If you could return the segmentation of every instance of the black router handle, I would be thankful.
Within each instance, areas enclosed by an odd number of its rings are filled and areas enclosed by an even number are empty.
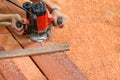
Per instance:
[[[58,17],[57,20],[57,24],[60,25],[61,25],[63,21],[62,17]],[[54,20],[53,22],[53,26],[55,26]]]
[[[58,17],[57,22],[58,25],[61,25],[63,21],[62,17]]]
[[[19,29],[23,24],[19,21],[17,21],[16,24],[16,25]]]

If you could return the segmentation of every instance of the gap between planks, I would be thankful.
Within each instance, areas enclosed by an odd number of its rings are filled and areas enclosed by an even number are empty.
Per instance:
[[[50,80],[60,79],[63,80],[87,80],[87,78],[85,76],[78,68],[68,57],[65,53],[64,55],[64,52],[59,52],[55,54],[43,55],[37,56],[33,56],[31,57],[39,68],[43,71],[44,75],[46,75],[46,77]],[[30,41],[29,40],[26,36],[19,36],[15,34],[13,34],[15,37],[21,44],[22,45],[26,48],[29,48],[43,46],[52,44],[54,43],[50,41],[39,43],[34,42]],[[11,29],[10,30],[11,32]]]
[[[12,36],[21,47],[21,48],[25,49],[23,45],[22,45],[14,35],[14,34],[8,27],[7,29]],[[39,70],[46,78],[48,80],[47,76],[45,74],[42,70],[36,63],[30,55],[29,57]]]

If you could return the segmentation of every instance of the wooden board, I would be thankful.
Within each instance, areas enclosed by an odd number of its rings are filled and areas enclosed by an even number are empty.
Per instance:
[[[87,80],[86,78],[80,70],[81,69],[78,69],[76,65],[66,56],[67,55],[63,53],[65,52],[59,52],[55,54],[48,54],[37,56],[32,56],[32,58],[43,72],[47,77],[50,80],[55,80],[59,79],[64,80]],[[42,43],[40,43],[33,42],[28,38],[30,37],[23,36],[19,36],[15,34],[14,35],[16,38],[21,44],[24,48],[28,48],[37,47],[48,45],[46,46],[51,45],[55,44],[53,45],[57,44],[50,40]],[[10,31],[12,31],[11,28]]]
[[[32,48],[23,49],[13,50],[1,51],[0,54],[0,59],[4,59],[13,58],[20,57],[31,56],[40,55],[49,54],[53,53],[51,54],[58,52],[67,51],[71,50],[70,49],[68,44],[63,44],[59,45],[53,45],[40,47]]]
[[[0,80],[6,80],[4,76],[1,72],[0,70]],[[0,51],[4,51],[4,49],[0,47]]]
[[[0,71],[0,80],[6,80],[2,73]]]
[[[9,34],[9,32],[6,28],[0,27],[0,34]]]
[[[0,6],[0,13],[7,14],[18,14],[22,16],[23,17],[25,17],[25,11],[17,7],[9,2],[5,0],[0,0],[0,4],[3,4],[1,5]],[[14,0],[15,2],[21,6],[23,5],[19,3],[19,0]],[[5,5],[4,6],[4,4],[5,4]]]
[[[90,80],[120,80],[120,35],[120,1],[118,0],[103,0],[105,1],[97,0],[51,0],[53,1],[60,6],[62,6],[62,10],[65,14],[69,16],[69,19],[67,24],[64,29],[59,31],[55,29],[54,29],[52,33],[53,35],[52,39],[54,39],[53,41],[60,43],[69,42],[69,43],[71,46],[71,51],[66,53],[70,58],[88,78]]]
[[[69,43],[71,46],[71,51],[69,52],[65,52],[69,57],[78,67],[88,78],[90,80],[120,80],[120,73],[119,75],[120,67],[119,68],[120,60],[120,54],[119,56],[120,50],[120,26],[119,28],[120,22],[120,15],[119,17],[120,11],[120,1],[118,0],[117,1],[113,0],[103,0],[105,1],[97,0],[52,0],[53,2],[62,7],[62,12],[69,16],[69,19],[67,24],[64,29],[57,31],[59,30],[55,29],[52,32],[53,36],[52,34],[50,41],[52,39],[53,42],[62,43]],[[35,44],[31,42],[28,44],[26,40],[22,39],[21,42],[25,44],[27,46]]]
[[[5,59],[1,59],[0,62],[0,70],[1,72],[7,80],[41,80],[39,79],[43,80],[47,80],[46,79],[44,76],[39,70],[36,66],[31,59],[32,58],[27,57],[23,57],[21,58]],[[20,49],[21,47],[19,45],[10,34],[0,34],[0,45],[4,47],[6,49],[4,50],[9,50]]]
[[[61,79],[64,80],[86,80],[85,76],[81,73],[81,72],[68,57],[62,52],[63,53],[58,53],[57,55],[55,54],[50,55],[36,56],[32,57],[36,63],[48,78],[48,79],[53,80]],[[25,37],[23,36],[25,38],[21,38],[21,36],[16,36],[19,42],[26,48],[28,48],[36,46],[40,46],[43,44],[38,43],[34,43],[30,41],[28,37],[26,35]],[[24,15],[23,11],[20,10],[16,8],[15,9],[13,5],[9,5],[8,7],[7,5],[8,10],[13,13],[18,13],[24,16]],[[51,68],[49,68],[45,65],[49,64]],[[50,45],[52,43],[54,42],[50,42]],[[10,9],[13,8],[14,8],[14,10]],[[7,1],[6,4],[8,4]],[[17,10],[18,12],[15,11]],[[47,43],[48,44],[49,46],[49,43]],[[55,59],[58,58],[60,59]],[[50,64],[49,63],[50,60]],[[43,62],[44,61],[46,62]],[[55,68],[52,68],[53,67]]]
[[[46,80],[46,78],[44,76],[36,66],[31,59],[32,58],[26,57],[22,57],[24,58],[16,58],[5,60],[7,59],[0,60],[0,70],[7,80],[19,80],[17,79],[24,80]],[[11,35],[7,35],[6,33],[10,34],[9,33],[9,31],[5,28],[0,28],[0,45],[5,47],[6,50],[10,50],[21,49],[20,45],[17,43]],[[1,3],[0,8],[0,13],[6,13],[4,14],[11,13],[11,11],[16,14],[18,12],[16,12],[18,8],[17,8],[13,5],[9,3],[4,0],[1,0],[0,3]],[[18,11],[20,10],[21,14],[25,12],[24,11],[20,9]],[[0,80],[2,80],[1,78]],[[7,5],[4,5],[5,4]]]

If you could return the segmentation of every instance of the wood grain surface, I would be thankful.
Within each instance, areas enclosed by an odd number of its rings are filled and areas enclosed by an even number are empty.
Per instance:
[[[70,58],[79,68],[85,74],[89,80],[120,80],[120,4],[119,6],[120,2],[119,0],[53,0],[55,3],[62,7],[62,12],[69,16],[69,18],[65,28],[59,31],[56,29],[53,30],[51,39],[56,42],[61,43],[68,42],[71,46],[71,51],[66,53]]]
[[[66,54],[63,53],[65,52],[58,52],[56,53],[47,54],[43,55],[45,54],[38,56],[32,56],[32,58],[34,61],[43,72],[49,80],[87,80],[87,79],[77,66],[70,60]],[[31,48],[43,46],[47,45],[45,46],[56,44],[56,45],[58,44],[51,41],[48,41],[40,43],[33,42],[28,38],[25,36],[19,36],[15,34],[14,35],[16,38],[21,44],[24,48]],[[12,31],[11,28],[10,30]]]
[[[4,76],[1,72],[0,70],[0,80],[6,80]],[[0,52],[2,51],[6,51],[5,50],[1,45],[0,47]]]
[[[72,80],[80,80],[78,79],[82,80],[80,79],[86,80],[85,76],[80,72],[80,71],[71,61],[64,53],[58,53],[56,56],[56,54],[52,56],[50,55],[44,55],[41,57],[42,56],[37,57],[33,57],[35,58],[32,57],[35,61],[40,68],[41,68],[44,73],[48,78],[48,79],[52,80],[56,80],[60,79],[65,80],[67,79]],[[36,46],[41,46],[41,44],[39,43],[35,43],[30,41],[28,37],[29,36],[24,36],[26,37],[22,36],[22,37],[23,37],[25,38],[21,38],[21,36],[18,36],[17,37],[18,41],[26,48],[28,48]],[[14,8],[14,10],[11,9],[15,6],[11,5],[8,5],[7,8],[10,12],[15,13],[17,13],[17,10],[19,14],[23,16],[26,14],[22,13],[24,11],[20,12],[22,11],[17,8]],[[50,68],[52,69],[50,69],[47,67],[46,66],[48,63],[45,63],[41,61],[45,61],[49,62],[48,61],[51,60],[51,63],[50,61],[49,64],[51,67],[55,67],[57,69]],[[56,57],[64,59],[63,60],[63,61],[58,59],[54,59],[54,58],[58,58]],[[58,64],[56,61],[63,63],[61,64],[63,65]],[[49,59],[45,58],[48,56],[49,56]],[[5,2],[4,3],[8,4],[10,3]],[[49,42],[52,43],[54,42]],[[25,47],[28,46],[30,47]],[[57,65],[52,65],[55,64]],[[26,0],[22,0],[24,1]],[[50,71],[48,70],[52,70]],[[19,1],[18,2],[19,4]],[[68,63],[65,63],[66,62]]]
[[[47,80],[46,79],[44,76],[39,70],[36,66],[31,59],[32,58],[27,57],[23,57],[21,58],[5,59],[1,59],[0,62],[0,71],[5,78],[7,80],[41,80],[39,79],[43,80]],[[12,34],[0,34],[0,45],[4,47],[6,51],[7,50],[12,50],[21,49],[21,47],[19,45],[14,39],[11,35]],[[0,80],[4,80],[5,79],[0,79]]]
[[[9,31],[4,27],[0,27],[0,34],[9,34]]]
[[[0,71],[0,80],[6,80],[2,73]]]
[[[1,51],[0,54],[0,59],[4,59],[13,58],[19,57],[32,56],[38,55],[51,54],[52,53],[53,54],[57,52],[69,51],[70,49],[68,44],[60,44],[58,45],[53,45],[40,47],[32,48],[23,49],[13,50]]]
[[[46,55],[41,56],[37,57],[39,56],[32,57],[36,63],[48,78],[48,79],[53,80],[60,80],[58,79],[65,80],[86,80],[85,76],[83,75],[81,71],[77,68],[71,60],[62,52],[63,53],[58,53],[57,55],[55,54],[52,55],[54,56]],[[28,37],[29,36],[22,36],[22,39],[21,36],[16,36],[17,39],[21,44],[24,48],[28,48],[36,46],[42,46],[41,43],[35,43],[30,41]],[[22,12],[24,11],[19,10],[18,8],[14,8],[15,7],[12,5],[7,5],[8,12],[9,11],[13,13],[18,13],[16,12],[17,10],[19,14],[23,16],[24,16],[26,15]],[[46,65],[48,64],[52,67],[55,67],[53,68],[48,68]],[[62,58],[62,60],[60,59],[53,59],[56,58]],[[51,63],[49,64],[49,60],[51,60]],[[10,4],[6,2],[5,2],[3,3]],[[63,64],[56,63],[59,62]],[[12,8],[13,8],[15,9],[13,11]],[[45,63],[43,62],[44,60],[45,62]],[[54,42],[49,42],[52,43]],[[22,0],[24,1],[26,0]],[[17,0],[16,1],[17,3]],[[18,2],[19,4],[19,1]],[[48,57],[50,58],[47,58]]]
[[[68,21],[64,28],[59,30],[54,28],[52,30],[52,35],[50,39],[48,40],[51,41],[45,44],[51,43],[56,43],[57,41],[57,44],[64,43],[69,43],[71,46],[71,51],[69,52],[65,52],[67,55],[87,77],[90,80],[120,80],[120,53],[120,14],[119,16],[120,12],[120,1],[118,0],[93,0],[51,0],[59,6],[61,6],[61,11],[67,15],[69,16]],[[35,44],[34,46],[36,46],[36,44],[31,42],[30,41],[26,36],[24,39],[19,39],[22,41],[19,41],[25,45],[25,46],[29,46]],[[42,47],[44,45],[46,45],[42,43]],[[29,44],[27,43],[28,41],[29,43]]]

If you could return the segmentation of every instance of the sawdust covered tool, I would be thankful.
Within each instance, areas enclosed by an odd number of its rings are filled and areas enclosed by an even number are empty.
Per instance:
[[[16,26],[19,28],[23,25],[24,27],[24,34],[29,34],[31,40],[35,41],[36,42],[41,42],[49,38],[51,34],[51,28],[54,24],[51,14],[50,15],[47,9],[46,4],[43,2],[33,2],[35,3],[25,2],[23,3],[23,7],[20,6],[14,2],[12,1],[14,0],[6,0],[13,4],[22,9],[26,12],[26,19],[27,23],[26,21],[27,24],[23,24],[21,22],[19,21],[16,22]],[[57,22],[59,25],[62,24],[62,18],[60,17],[58,17]]]

